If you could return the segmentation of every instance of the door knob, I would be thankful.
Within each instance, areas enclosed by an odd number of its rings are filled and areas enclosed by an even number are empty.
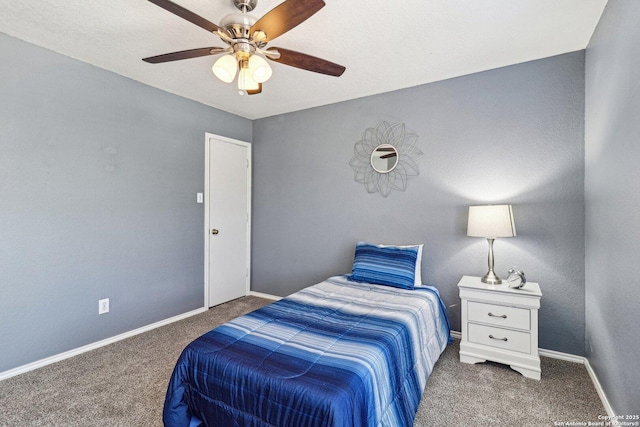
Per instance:
[[[219,230],[214,228],[214,229],[211,230],[211,234],[215,235],[219,234]]]

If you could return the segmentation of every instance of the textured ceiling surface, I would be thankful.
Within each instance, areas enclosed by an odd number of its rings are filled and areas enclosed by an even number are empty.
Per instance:
[[[608,0],[325,0],[326,6],[306,21],[268,44],[313,55],[346,66],[346,72],[338,78],[310,72],[272,62],[273,77],[265,83],[261,95],[239,96],[236,85],[221,82],[211,73],[211,66],[219,56],[209,56],[161,64],[147,64],[141,58],[182,50],[212,46],[226,46],[218,37],[145,0],[0,0],[0,31],[15,37],[169,92],[251,119],[255,119],[395,90],[583,49],[586,47]],[[218,25],[224,15],[237,11],[230,0],[172,0]],[[278,5],[282,0],[260,0],[252,14],[259,18]]]

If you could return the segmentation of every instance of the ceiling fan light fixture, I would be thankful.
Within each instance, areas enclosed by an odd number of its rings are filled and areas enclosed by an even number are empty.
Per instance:
[[[228,47],[224,48],[218,46],[178,51],[142,59],[148,63],[155,64],[219,54],[227,53],[216,61],[212,67],[212,71],[217,78],[226,83],[232,83],[237,73],[238,77],[237,85],[241,94],[255,95],[262,92],[262,85],[272,76],[272,70],[265,58],[290,66],[322,74],[339,77],[345,71],[345,67],[320,58],[282,48],[272,48],[266,49],[266,45],[272,40],[289,31],[308,19],[325,6],[324,0],[285,0],[258,19],[248,13],[256,7],[258,0],[232,0],[239,12],[231,13],[224,17],[218,25],[170,0],[148,0],[171,13],[192,23],[219,37]]]
[[[238,69],[238,63],[234,55],[228,54],[219,58],[214,64],[212,68],[213,73],[221,80],[226,83],[230,83],[234,80],[236,73]]]
[[[248,68],[251,76],[254,81],[258,83],[262,83],[267,81],[272,75],[272,70],[267,61],[260,56],[253,54],[249,59],[248,64]]]

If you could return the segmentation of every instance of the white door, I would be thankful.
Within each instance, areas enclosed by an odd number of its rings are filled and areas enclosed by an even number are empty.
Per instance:
[[[206,281],[205,288],[206,304],[211,307],[249,294],[250,278],[249,273],[250,255],[251,147],[248,143],[208,134],[205,152],[207,156],[206,178],[209,187],[204,190],[207,196],[205,217],[206,233],[205,245],[206,262],[205,273]]]

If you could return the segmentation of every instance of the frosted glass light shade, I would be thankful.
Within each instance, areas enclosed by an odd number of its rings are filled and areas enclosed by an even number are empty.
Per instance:
[[[498,237],[511,237],[516,236],[516,232],[511,205],[488,205],[484,206],[469,206],[467,235],[473,237],[497,238]]]
[[[214,64],[212,68],[213,73],[221,80],[226,83],[230,83],[234,80],[236,73],[238,69],[238,64],[236,58],[233,56],[228,54],[219,58]]]
[[[248,68],[241,68],[238,77],[238,89],[242,91],[255,90],[259,89],[259,83],[252,79],[251,75]]]
[[[266,82],[270,78],[272,74],[272,70],[266,60],[259,56],[254,54],[250,58],[248,62],[249,71],[252,78],[255,82],[260,83]]]

